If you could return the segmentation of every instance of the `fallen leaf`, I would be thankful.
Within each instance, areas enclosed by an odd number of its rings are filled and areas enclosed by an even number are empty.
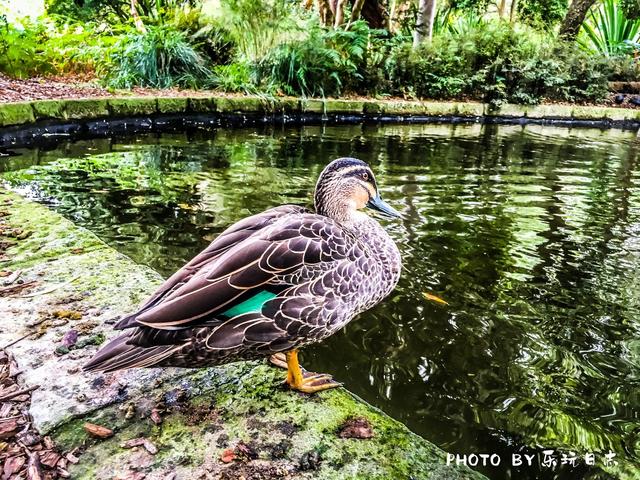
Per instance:
[[[70,250],[70,253],[75,254],[80,254],[84,252],[84,249],[82,248],[75,248]]]
[[[113,431],[106,427],[87,422],[84,425],[84,429],[90,434],[95,437],[104,439],[113,436]]]
[[[69,348],[75,345],[78,339],[78,333],[76,330],[72,329],[65,333],[62,339],[62,346]]]
[[[233,449],[228,448],[223,451],[221,456],[220,458],[223,463],[229,463],[233,461],[236,457],[235,453]]]
[[[244,443],[244,442],[240,441],[236,446],[236,451],[251,460],[257,459],[258,458],[258,454],[255,449],[251,446]]]
[[[59,467],[57,467],[56,471],[59,476],[63,478],[70,478],[71,475],[70,474],[66,469]]]
[[[158,409],[153,408],[151,412],[150,418],[154,424],[158,425],[159,424],[162,422],[162,418],[158,410]]]
[[[40,460],[42,464],[48,466],[46,467],[54,468],[60,460],[61,456],[60,454],[52,450],[45,450],[40,452]]]
[[[0,271],[0,277],[7,277],[11,275],[13,273],[10,271],[6,271],[2,270],[4,271]]]
[[[426,292],[422,292],[425,299],[444,305],[449,305],[448,302],[441,298],[435,295]]]
[[[137,438],[131,439],[124,442],[120,444],[121,448],[132,448],[143,445],[145,439],[141,437]]]
[[[7,439],[13,437],[17,432],[20,427],[18,423],[18,418],[13,418],[11,419],[7,419],[0,422],[0,439]]]
[[[17,439],[23,444],[28,447],[40,443],[41,437],[32,431],[27,431],[21,433],[17,435]]]
[[[82,318],[82,313],[74,310],[56,310],[52,312],[52,315],[57,318],[65,318],[73,320],[78,320]]]
[[[368,439],[374,437],[371,425],[368,420],[362,417],[348,419],[340,428],[338,435],[341,438],[345,438]]]
[[[42,466],[40,462],[39,452],[34,452],[29,455],[29,461],[27,471],[27,480],[43,480]]]
[[[158,451],[157,447],[150,440],[146,439],[144,439],[143,447],[152,455],[155,455]]]
[[[15,473],[19,471],[23,467],[26,462],[26,458],[23,456],[14,456],[6,459],[4,463],[3,470],[3,478],[9,478]]]

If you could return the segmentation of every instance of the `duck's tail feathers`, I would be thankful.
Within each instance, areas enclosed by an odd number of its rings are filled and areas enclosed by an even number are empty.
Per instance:
[[[160,362],[172,355],[177,348],[176,345],[164,345],[146,348],[133,344],[126,343],[131,339],[131,335],[127,334],[118,337],[110,341],[107,345],[100,349],[88,363],[83,366],[83,370],[90,372],[99,371],[110,372],[118,370],[137,367],[138,368],[155,366]]]

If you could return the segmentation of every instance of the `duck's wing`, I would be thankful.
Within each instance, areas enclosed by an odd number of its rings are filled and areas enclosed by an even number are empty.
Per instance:
[[[136,320],[139,315],[159,304],[168,296],[187,283],[197,272],[233,247],[259,231],[272,224],[283,216],[294,213],[306,213],[310,211],[304,207],[293,205],[285,205],[270,209],[258,214],[243,219],[228,228],[217,237],[201,252],[164,282],[141,306],[138,311],[121,319],[114,328],[119,330],[138,326]]]
[[[301,213],[284,217],[234,245],[203,266],[180,286],[171,290],[158,302],[133,317],[129,326],[133,328],[110,342],[96,354],[83,369],[110,371],[131,367],[168,366],[195,366],[219,363],[242,358],[250,358],[293,348],[302,341],[321,336],[326,327],[322,320],[322,311],[329,311],[329,322],[336,315],[341,291],[335,283],[339,278],[354,278],[357,269],[367,265],[357,264],[368,261],[367,255],[356,238],[325,217],[307,213]]]
[[[335,264],[349,255],[357,257],[364,255],[358,241],[350,233],[346,232],[337,224],[324,217],[307,213],[286,216],[230,247],[210,261],[187,279],[185,283],[166,293],[160,301],[136,315],[133,321],[138,325],[164,330],[173,330],[207,325],[212,326],[232,318],[260,308],[262,304],[287,288],[295,286],[282,280],[286,278],[296,278],[296,271],[323,264],[330,270],[329,264]]]

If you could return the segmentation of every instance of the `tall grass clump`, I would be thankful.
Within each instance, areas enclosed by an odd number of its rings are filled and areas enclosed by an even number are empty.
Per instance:
[[[611,57],[627,54],[633,50],[640,39],[640,19],[628,19],[622,6],[617,0],[604,0],[591,9],[582,27],[580,38],[580,43],[587,49],[606,56]]]
[[[362,21],[355,21],[348,30],[324,28],[315,21],[309,21],[307,31],[307,36],[302,39],[288,42],[278,46],[269,52],[257,65],[258,81],[290,95],[313,96],[339,95],[347,89],[356,90],[363,80],[366,72],[372,70],[370,63],[382,63],[382,57],[373,56],[372,41],[379,31],[372,30]]]
[[[285,43],[302,35],[302,23],[306,12],[299,11],[297,7],[287,0],[220,0],[220,10],[214,21],[227,32],[229,38],[237,46],[237,55],[251,62],[257,62],[276,46]]]
[[[131,31],[123,36],[114,46],[109,64],[105,66],[108,85],[115,88],[130,88],[134,86],[140,86],[158,88],[167,88],[176,86],[192,88],[198,88],[210,84],[212,73],[203,57],[189,40],[187,34],[170,25],[156,26],[146,26],[146,32]]]

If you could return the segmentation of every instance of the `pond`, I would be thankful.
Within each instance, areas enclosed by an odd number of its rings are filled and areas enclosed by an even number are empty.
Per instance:
[[[385,199],[406,216],[402,221],[382,220],[401,249],[405,268],[398,288],[389,298],[348,325],[344,331],[303,352],[303,363],[311,370],[331,373],[349,389],[446,450],[458,454],[497,453],[501,464],[478,469],[493,479],[598,478],[605,453],[613,452],[618,465],[609,472],[640,469],[640,172],[635,135],[629,132],[528,126],[454,125],[352,125],[325,127],[266,127],[95,140],[63,144],[53,151],[25,150],[0,162],[3,178],[15,189],[50,206],[141,263],[169,275],[231,223],[247,215],[284,203],[308,204],[317,176],[328,160],[341,156],[356,156],[372,164]],[[531,468],[512,466],[512,454],[538,454]],[[545,468],[543,449],[554,449],[558,466]],[[563,465],[560,454],[577,453],[577,466]],[[587,466],[584,455],[593,451],[597,465]],[[447,304],[425,298],[424,293],[435,295]]]

